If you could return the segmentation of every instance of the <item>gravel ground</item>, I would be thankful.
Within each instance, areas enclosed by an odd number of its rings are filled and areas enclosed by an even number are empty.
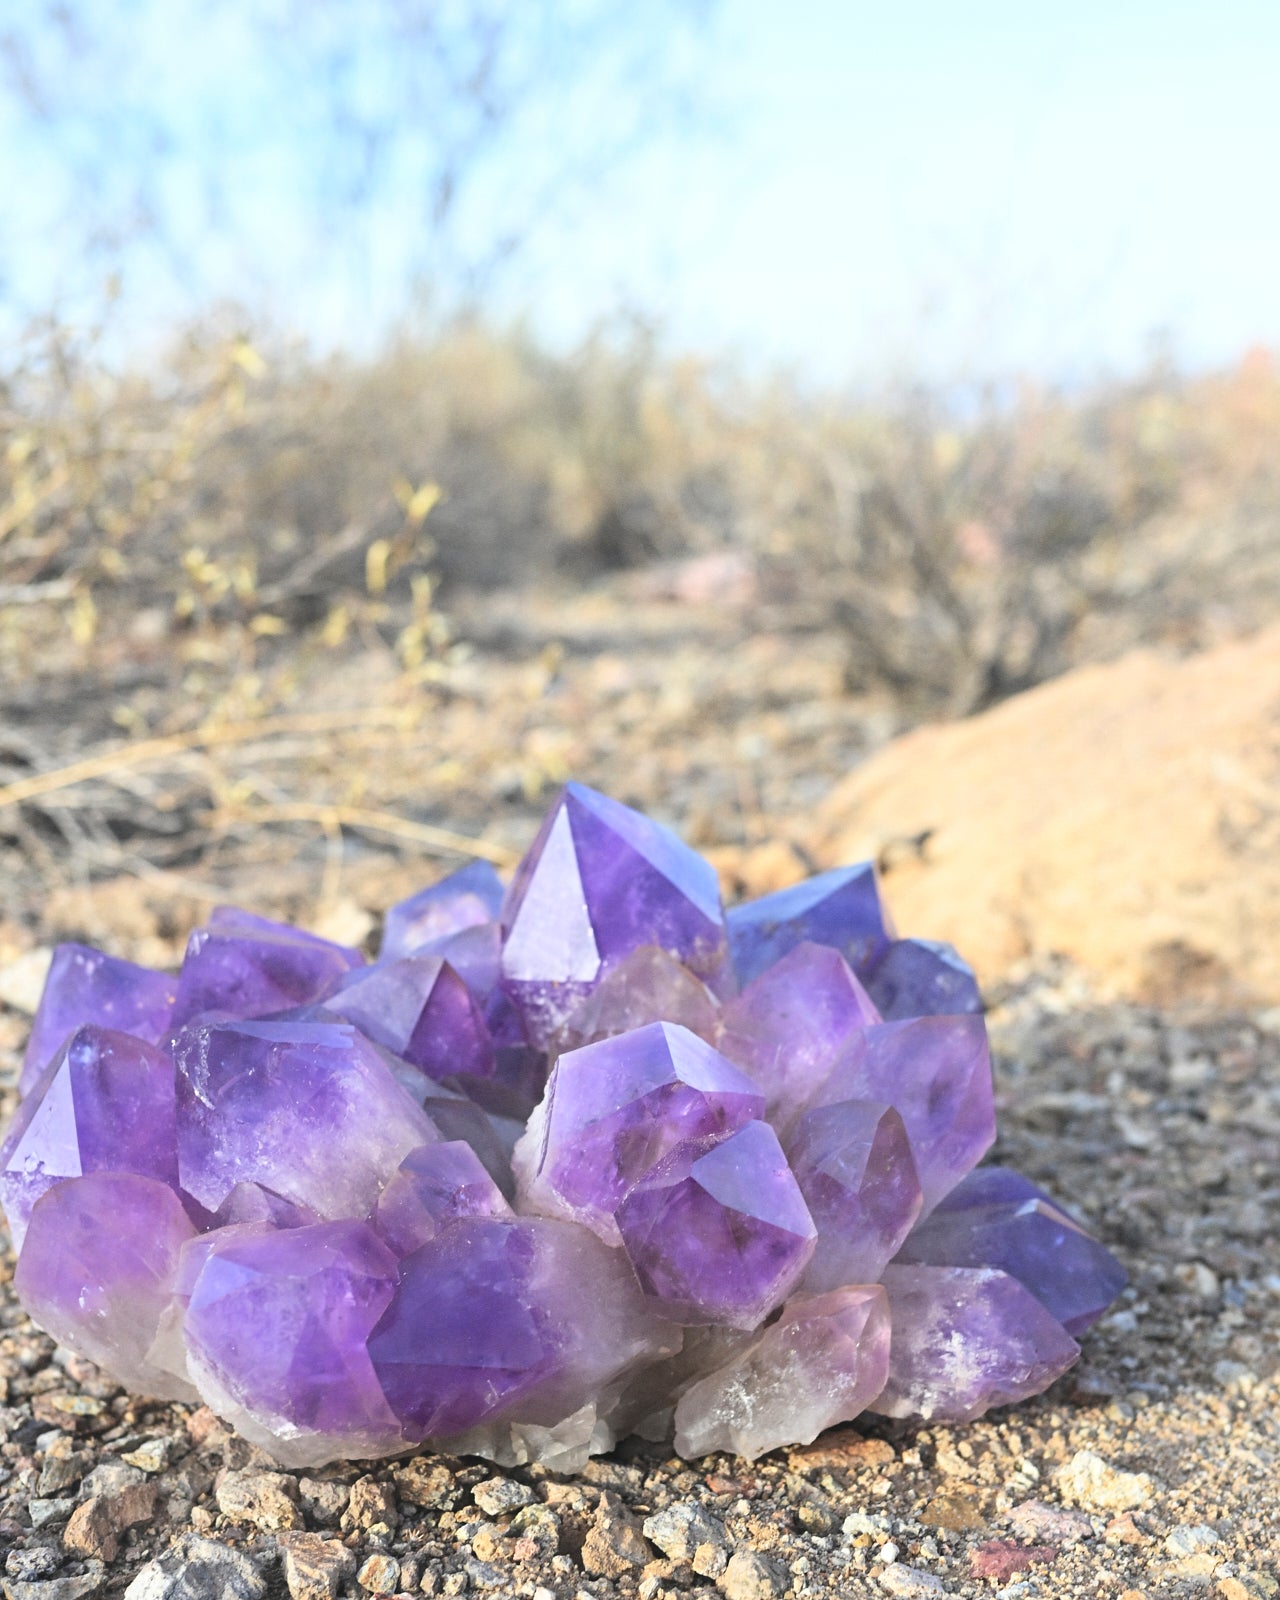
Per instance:
[[[207,1410],[145,1404],[127,1395],[33,1329],[13,1298],[5,1262],[0,1347],[0,1541],[8,1600],[70,1600],[127,1590],[135,1600],[382,1595],[516,1595],[548,1600],[681,1596],[749,1600],[796,1596],[1105,1595],[1127,1600],[1205,1593],[1232,1600],[1280,1594],[1280,1015],[1183,1017],[1092,1003],[1075,973],[1056,969],[1008,986],[991,1014],[1003,1114],[998,1155],[1076,1205],[1129,1267],[1132,1282],[1115,1311],[1086,1337],[1082,1364],[1039,1400],[962,1427],[854,1426],[752,1464],[717,1455],[689,1464],[629,1443],[572,1479],[432,1456],[287,1473],[225,1430]],[[0,1065],[12,1085],[25,1023],[0,1013]]]

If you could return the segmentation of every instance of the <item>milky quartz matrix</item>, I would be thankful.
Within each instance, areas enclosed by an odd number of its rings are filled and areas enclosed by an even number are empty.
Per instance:
[[[478,861],[389,909],[378,959],[245,911],[220,907],[192,936],[179,974],[162,974],[71,944],[56,951],[23,1064],[20,1105],[0,1149],[0,1197],[18,1255],[16,1289],[37,1324],[142,1395],[204,1403],[287,1465],[394,1454],[424,1444],[570,1472],[628,1432],[670,1442],[687,1457],[721,1449],[753,1457],[869,1411],[906,1419],[961,1421],[1040,1391],[1078,1357],[1077,1340],[1123,1287],[1120,1266],[1059,1203],[1014,1172],[980,1164],[995,1138],[991,1063],[974,975],[950,947],[895,935],[870,866],[834,870],[725,913],[713,868],[662,824],[574,782],[557,799],[509,885]]]

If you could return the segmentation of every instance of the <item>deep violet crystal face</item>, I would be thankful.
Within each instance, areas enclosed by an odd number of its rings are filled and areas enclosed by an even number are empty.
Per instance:
[[[72,944],[55,951],[24,1059],[20,1103],[0,1145],[0,1198],[18,1256],[14,1285],[36,1324],[138,1394],[203,1403],[280,1462],[299,1467],[435,1447],[569,1473],[634,1429],[694,1457],[718,1449],[752,1458],[868,1412],[958,1422],[1041,1391],[1078,1356],[1079,1340],[1125,1285],[1123,1269],[1067,1208],[1016,1172],[981,1164],[996,1134],[990,1056],[977,979],[952,948],[895,933],[871,865],[839,868],[724,913],[715,870],[664,825],[576,782],[557,798],[510,882],[476,861],[390,907],[377,958],[245,909],[217,907],[172,975]]]

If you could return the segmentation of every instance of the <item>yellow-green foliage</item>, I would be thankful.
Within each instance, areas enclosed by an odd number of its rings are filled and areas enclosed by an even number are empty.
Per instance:
[[[956,413],[921,393],[869,401],[804,393],[782,380],[749,382],[706,362],[667,356],[643,333],[552,357],[522,335],[468,324],[366,361],[324,360],[236,337],[190,335],[147,369],[111,373],[62,332],[49,333],[0,384],[0,638],[7,674],[26,674],[71,647],[88,661],[114,641],[206,627],[237,630],[247,654],[301,637],[333,651],[377,628],[415,670],[450,643],[440,606],[455,586],[592,581],[608,568],[735,548],[754,564],[761,595],[846,629],[850,685],[889,692],[907,709],[966,711],[1071,665],[1145,639],[1195,640],[1258,622],[1280,599],[1280,373],[1260,351],[1229,372],[1188,380],[1166,373],[1069,397],[1031,388]]]

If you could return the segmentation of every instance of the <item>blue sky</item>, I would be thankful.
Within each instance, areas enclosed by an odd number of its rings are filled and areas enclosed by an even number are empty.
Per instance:
[[[717,129],[694,143],[668,139],[543,233],[499,297],[503,313],[524,312],[549,339],[568,342],[621,305],[653,315],[674,346],[733,351],[752,365],[778,362],[823,381],[841,383],[917,374],[944,380],[1021,371],[1070,378],[1140,365],[1159,338],[1192,366],[1230,360],[1253,341],[1280,345],[1280,216],[1275,168],[1280,151],[1280,6],[1253,0],[1043,3],[825,0],[723,0],[701,71]],[[187,138],[222,142],[235,199],[232,239],[212,245],[202,224],[202,199],[176,179],[172,197],[186,234],[175,257],[132,262],[130,316],[154,322],[213,293],[260,303],[324,344],[366,346],[403,304],[410,235],[404,204],[387,206],[358,240],[304,238],[294,200],[306,169],[306,133],[284,118],[256,125],[254,108],[268,103],[232,26],[205,28],[196,48],[174,0],[118,67],[129,94],[166,93],[182,108]],[[0,115],[0,186],[8,201],[11,284],[28,296],[77,277],[59,221],[60,173],[21,124]],[[515,159],[497,162],[473,196],[466,221],[477,237],[503,223],[527,174]],[[589,98],[559,133],[590,138]]]

